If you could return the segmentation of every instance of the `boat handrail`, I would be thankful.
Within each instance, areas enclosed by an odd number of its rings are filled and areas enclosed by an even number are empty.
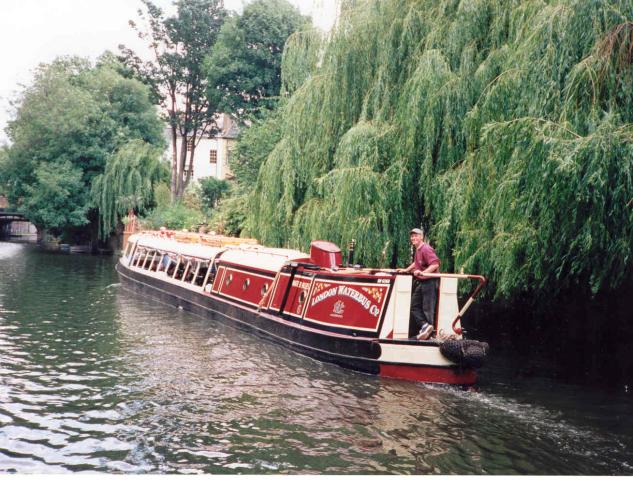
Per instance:
[[[476,279],[481,281],[486,282],[486,278],[481,275],[469,274],[447,273],[423,273],[420,275],[425,277],[446,278],[470,279]]]
[[[462,327],[457,327],[457,324],[473,302],[475,297],[481,290],[487,281],[483,275],[465,274],[435,273],[422,273],[421,276],[431,278],[451,278],[477,280],[479,282],[476,286],[470,293],[467,300],[464,305],[458,313],[452,323],[451,326],[453,330],[456,334],[461,335],[463,331]]]
[[[430,278],[450,278],[474,280],[478,281],[477,285],[470,293],[467,300],[454,319],[451,326],[453,330],[456,334],[461,335],[463,331],[462,327],[457,327],[457,324],[473,302],[475,297],[487,282],[484,276],[473,274],[449,273],[423,273],[419,276]],[[371,274],[383,273],[395,275],[399,274],[412,275],[412,273],[403,273],[396,269],[365,269]]]

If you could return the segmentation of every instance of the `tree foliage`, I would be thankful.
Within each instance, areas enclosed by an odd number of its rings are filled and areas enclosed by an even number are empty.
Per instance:
[[[256,183],[260,168],[281,138],[281,124],[282,120],[279,108],[261,113],[260,118],[254,119],[248,128],[243,128],[240,134],[239,140],[233,152],[230,167],[234,174],[240,190],[251,190]]]
[[[588,1],[584,0],[358,0],[344,2],[340,21],[328,40],[308,35],[294,37],[284,56],[284,84],[292,95],[283,107],[280,139],[266,159],[248,205],[247,230],[266,243],[306,248],[310,239],[323,238],[342,243],[356,237],[359,261],[387,266],[408,261],[408,230],[423,224],[443,260],[443,269],[481,272],[492,281],[496,295],[507,298],[529,291],[551,294],[572,287],[588,293],[611,289],[631,275],[633,239],[633,87],[633,3],[623,0]]]
[[[292,33],[305,27],[308,23],[308,19],[300,14],[298,9],[284,0],[256,0],[246,5],[242,14],[228,19],[222,27],[217,42],[206,61],[205,67],[209,88],[207,94],[212,102],[224,111],[240,117],[259,115],[261,108],[269,109],[274,107],[281,88],[281,63],[285,42]]]
[[[138,12],[142,24],[131,21],[131,25],[146,42],[155,55],[151,61],[144,61],[131,49],[121,46],[122,60],[133,74],[151,87],[156,100],[163,109],[164,117],[170,126],[172,157],[172,169],[171,182],[172,200],[182,197],[191,179],[191,175],[185,175],[185,171],[192,172],[195,149],[201,138],[217,133],[216,121],[217,105],[211,102],[206,94],[207,80],[202,70],[204,58],[215,44],[226,15],[222,0],[179,0],[175,2],[177,12],[175,16],[165,17],[163,10],[148,0],[142,0],[146,10]]]
[[[55,232],[60,233],[65,229],[86,225],[89,221],[87,217],[89,204],[81,170],[66,160],[61,162],[43,163],[39,164],[33,173],[35,182],[25,185],[25,197],[21,208],[28,213],[28,218],[33,224],[43,226]]]
[[[4,173],[7,168],[8,156],[8,147],[3,144],[0,148],[0,179],[5,177],[6,174]],[[0,181],[0,195],[6,195],[6,189],[7,185],[1,180]]]
[[[129,142],[117,150],[108,160],[103,174],[97,176],[92,184],[91,196],[100,213],[100,225],[99,234],[102,239],[107,238],[114,230],[124,216],[131,210],[142,214],[144,210],[154,204],[154,189],[157,184],[168,181],[169,171],[168,166],[161,161],[162,149],[137,139]]]
[[[209,213],[213,211],[217,206],[219,201],[224,197],[225,197],[230,190],[230,185],[228,181],[219,179],[214,177],[207,177],[199,180],[198,185],[202,209]]]
[[[38,228],[64,229],[87,225],[91,206],[90,190],[92,182],[103,173],[107,162],[123,145],[132,140],[162,146],[161,124],[149,99],[147,88],[138,81],[125,78],[116,72],[107,61],[94,67],[86,60],[72,57],[58,59],[48,65],[41,65],[36,71],[33,83],[25,89],[15,103],[17,110],[15,119],[10,122],[7,130],[12,142],[2,169],[2,180],[11,203],[17,206]]]
[[[196,231],[199,226],[205,223],[205,218],[200,209],[186,204],[186,200],[180,200],[176,202],[168,204],[162,208],[156,208],[149,213],[143,220],[143,224],[150,229],[158,229],[161,227],[178,230],[185,229],[192,231]]]
[[[243,229],[246,218],[246,212],[248,197],[244,194],[238,193],[225,197],[221,202],[218,208],[214,212],[213,216],[210,223],[216,232],[222,234],[236,237],[240,236]]]

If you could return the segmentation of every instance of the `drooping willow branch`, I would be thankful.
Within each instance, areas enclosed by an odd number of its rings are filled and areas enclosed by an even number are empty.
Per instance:
[[[261,169],[257,185],[250,197],[247,222],[249,233],[268,243],[305,248],[311,239],[321,238],[343,243],[356,237],[360,262],[386,266],[409,261],[408,229],[423,224],[443,260],[443,270],[474,270],[489,277],[497,296],[508,298],[527,291],[553,295],[566,288],[579,286],[592,293],[613,288],[633,274],[633,213],[630,206],[633,195],[633,5],[630,1],[534,0],[358,0],[345,2],[337,29],[326,39],[308,35],[289,41],[284,67],[286,90],[291,94],[283,107],[283,137]]]

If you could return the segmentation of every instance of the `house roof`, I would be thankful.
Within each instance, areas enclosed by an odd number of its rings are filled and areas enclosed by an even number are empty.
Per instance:
[[[239,136],[240,129],[235,121],[231,120],[229,123],[228,128],[224,129],[220,130],[222,131],[216,136],[220,138],[235,139]]]

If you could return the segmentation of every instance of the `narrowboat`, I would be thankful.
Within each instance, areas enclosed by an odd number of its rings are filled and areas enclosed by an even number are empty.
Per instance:
[[[427,340],[418,340],[411,336],[410,311],[412,276],[392,270],[343,264],[341,249],[328,241],[312,241],[309,255],[297,250],[265,247],[254,241],[218,236],[159,231],[132,234],[116,267],[123,287],[142,292],[176,307],[247,330],[314,358],[366,373],[415,381],[462,385],[471,385],[476,382],[476,370],[482,364],[488,348],[487,343],[464,339],[461,322],[462,317],[485,282],[483,276],[441,273],[428,275],[438,279],[438,299],[434,322],[436,335]],[[474,287],[461,308],[458,301],[458,285],[459,281],[472,281]]]

